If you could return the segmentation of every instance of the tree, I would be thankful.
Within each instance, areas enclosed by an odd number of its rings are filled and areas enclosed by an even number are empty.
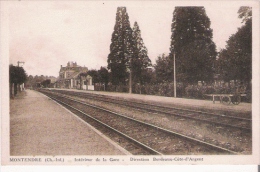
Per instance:
[[[26,87],[33,87],[35,85],[34,78],[32,75],[29,75],[26,80]]]
[[[230,58],[226,49],[221,49],[219,53],[218,59],[216,61],[216,73],[220,75],[220,78],[218,79],[224,80],[222,81],[228,82],[234,78],[233,73],[234,75],[234,72],[231,66],[230,67],[231,61],[230,63]]]
[[[44,88],[48,88],[50,86],[51,82],[51,80],[49,79],[47,79],[43,81],[42,80],[41,84]]]
[[[118,7],[117,9],[116,18],[116,22],[114,28],[114,29],[111,40],[110,49],[110,53],[107,60],[108,64],[108,68],[111,72],[112,79],[112,83],[117,85],[118,84],[126,84],[126,79],[127,81],[128,75],[127,68],[131,68],[131,61],[130,61],[133,56],[133,45],[132,30],[130,26],[129,18],[126,9],[126,7]]]
[[[215,45],[213,44],[208,44],[206,43],[202,40],[195,40],[195,41],[184,46],[181,53],[185,59],[182,63],[183,65],[182,70],[183,68],[183,77],[181,78],[184,83],[196,83],[199,81],[212,81],[214,72],[213,65],[216,57],[210,54],[211,52],[215,51]]]
[[[246,22],[245,23],[250,20],[252,20],[252,7],[244,6],[243,6],[239,8],[238,13],[239,14],[238,17],[242,19],[242,23]]]
[[[154,71],[153,67],[149,68],[147,68],[142,71],[142,80],[141,84],[143,85],[144,84],[155,84],[156,82],[156,78],[155,69]]]
[[[158,56],[156,61],[155,68],[156,77],[156,81],[160,83],[165,82],[171,82],[173,79],[173,69],[172,60],[168,57],[170,56],[165,56],[165,54],[161,54],[163,55]]]
[[[44,81],[46,78],[44,75],[41,75],[40,78],[40,82]]]
[[[252,15],[252,8],[248,7],[241,7],[238,11],[239,16],[244,24],[242,27],[240,27],[236,33],[230,36],[229,40],[227,42],[226,48],[220,52],[218,62],[218,71],[221,75],[221,76],[227,80],[238,80],[246,82],[250,82],[252,78]]]
[[[99,78],[98,71],[94,69],[90,70],[86,73],[92,77],[92,81],[95,85],[95,83],[99,83]]]
[[[25,70],[24,71],[23,67],[13,66],[14,65],[9,65],[9,76],[10,92],[10,96],[12,96],[12,86],[14,83],[14,95],[18,94],[17,93],[17,86],[20,84],[24,83],[26,81],[27,77]]]
[[[100,83],[104,84],[105,85],[105,89],[107,85],[108,85],[109,79],[109,74],[108,70],[104,67],[101,67],[99,71],[98,69],[98,74]]]
[[[176,64],[177,80],[186,83],[195,83],[200,80],[207,81],[213,80],[213,74],[214,72],[213,65],[217,55],[215,43],[212,40],[212,30],[210,27],[210,20],[206,14],[204,7],[176,7],[173,13],[172,28],[171,30],[172,34],[171,38],[170,55],[171,60],[173,60],[173,56],[175,53],[176,60]]]
[[[137,22],[134,23],[133,31],[134,49],[134,54],[132,58],[132,69],[133,78],[134,82],[138,83],[143,84],[144,81],[146,76],[147,67],[152,66],[151,61],[148,56],[148,51],[144,44],[143,40],[141,36],[141,32],[139,28],[139,26]]]

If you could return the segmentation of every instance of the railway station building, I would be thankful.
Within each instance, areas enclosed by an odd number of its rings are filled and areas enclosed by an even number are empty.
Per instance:
[[[89,90],[94,90],[94,86],[92,83],[92,77],[88,75],[87,76],[88,68],[84,66],[84,67],[79,66],[76,62],[69,62],[68,61],[67,66],[64,67],[61,65],[58,79],[55,84],[55,87],[58,88],[78,89]]]

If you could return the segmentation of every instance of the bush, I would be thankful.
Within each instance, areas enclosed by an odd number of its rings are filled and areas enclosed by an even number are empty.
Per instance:
[[[187,85],[186,87],[181,83],[177,83],[176,89],[177,95],[177,97],[181,98],[202,99],[209,99],[209,97],[204,95],[207,94],[231,94],[233,93],[232,89],[226,86],[222,86],[206,85],[202,86],[196,85]],[[156,95],[160,96],[173,97],[174,95],[174,84],[171,82],[163,82],[165,83],[149,84],[141,85],[137,84],[133,85],[132,90],[133,93],[137,94]],[[107,91],[116,92],[127,92],[129,91],[129,87],[124,85],[114,86],[116,85],[108,85],[107,87]],[[251,89],[250,89],[248,90],[247,91],[247,96],[245,101],[250,102],[251,102]]]

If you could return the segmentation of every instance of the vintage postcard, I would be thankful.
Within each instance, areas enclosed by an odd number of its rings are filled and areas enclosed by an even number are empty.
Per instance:
[[[259,165],[259,159],[259,1],[103,1],[20,1],[1,1],[1,45],[1,135],[2,165],[94,165],[218,165]]]

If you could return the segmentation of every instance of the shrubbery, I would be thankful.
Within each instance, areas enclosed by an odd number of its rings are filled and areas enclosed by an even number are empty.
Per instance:
[[[231,88],[225,86],[203,85],[204,86],[194,85],[189,85],[185,86],[182,84],[178,83],[177,86],[176,90],[177,94],[177,97],[181,98],[200,99],[209,99],[212,97],[206,96],[204,95],[206,94],[234,94],[234,91],[235,87]],[[137,84],[133,85],[132,89],[132,93],[137,94],[156,95],[160,96],[173,97],[174,95],[174,85],[171,81],[170,83],[164,82],[166,83],[150,84],[143,85]],[[113,85],[109,85],[106,87],[106,91],[115,92],[127,92],[129,91],[129,87],[125,85],[121,85],[117,86]],[[247,96],[246,98],[242,98],[243,101],[251,102],[251,92],[250,88],[246,91]],[[103,86],[95,86],[95,90],[99,91],[103,91],[104,90]]]

